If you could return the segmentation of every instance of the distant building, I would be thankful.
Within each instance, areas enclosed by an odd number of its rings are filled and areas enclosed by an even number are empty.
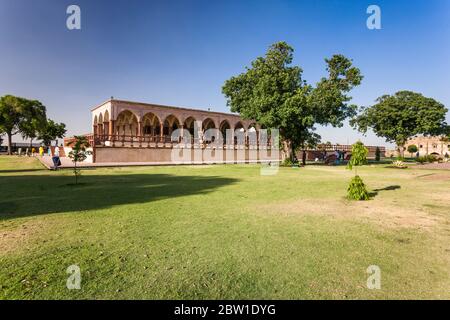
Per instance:
[[[419,152],[418,150],[420,156],[430,155],[434,155],[442,157],[446,155],[450,156],[450,141],[444,141],[443,136],[433,136],[429,137],[425,136],[417,136],[408,140],[405,146],[405,153],[409,145],[417,145]]]

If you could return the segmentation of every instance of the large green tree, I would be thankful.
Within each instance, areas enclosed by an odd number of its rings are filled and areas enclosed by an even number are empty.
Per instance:
[[[65,136],[66,132],[66,127],[64,123],[57,123],[50,119],[48,119],[43,127],[39,130],[38,139],[42,140],[42,141],[46,146],[50,145],[52,141],[57,139],[58,138],[62,138]]]
[[[362,77],[358,68],[352,66],[352,61],[341,55],[334,55],[329,59],[325,59],[328,75],[320,80],[314,87],[302,79],[302,69],[298,66],[292,66],[293,54],[293,48],[284,42],[279,42],[270,46],[265,56],[256,58],[245,72],[231,78],[225,82],[222,91],[227,99],[227,104],[233,112],[238,112],[243,118],[256,120],[259,124],[267,128],[277,128],[284,143],[285,152],[293,159],[296,150],[305,148],[320,141],[320,136],[314,132],[317,124],[324,125],[341,126],[346,118],[355,115],[357,107],[347,103],[352,99],[347,94],[352,88],[360,84]]]
[[[404,156],[404,147],[407,140],[412,137],[419,134],[428,135],[439,135],[445,133],[447,126],[445,120],[445,116],[448,111],[443,104],[431,98],[425,97],[422,94],[409,91],[400,91],[392,95],[384,95],[378,98],[375,105],[362,109],[362,113],[351,121],[352,125],[358,128],[359,131],[365,133],[371,128],[377,136],[384,137],[386,141],[396,143],[399,154]]]
[[[32,146],[32,141],[38,137],[40,131],[45,126],[47,122],[46,113],[46,107],[42,105],[39,101],[28,101],[33,104],[33,107],[28,109],[30,113],[26,119],[19,124],[20,131],[24,139],[30,139],[30,149]]]
[[[6,133],[8,138],[8,153],[11,154],[12,136],[20,132],[25,136],[29,134],[33,134],[31,128],[33,122],[41,122],[45,121],[46,115],[46,109],[38,100],[30,100],[23,98],[10,95],[6,95],[0,98],[0,132]]]

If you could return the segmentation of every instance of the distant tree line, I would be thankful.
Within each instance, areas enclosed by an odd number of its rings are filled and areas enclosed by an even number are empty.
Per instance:
[[[39,100],[31,100],[24,98],[11,95],[6,95],[0,98],[0,135],[6,134],[8,143],[8,153],[11,154],[12,136],[20,133],[24,139],[29,139],[31,147],[33,140],[41,140],[43,144],[49,146],[53,140],[64,137],[66,130],[65,124],[56,122],[47,118],[46,108]]]

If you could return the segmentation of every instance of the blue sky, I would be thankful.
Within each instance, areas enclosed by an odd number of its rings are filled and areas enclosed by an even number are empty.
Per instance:
[[[117,98],[222,111],[228,111],[221,89],[224,80],[241,72],[255,57],[263,55],[270,44],[277,41],[286,41],[296,49],[294,63],[304,68],[304,78],[312,84],[325,75],[324,59],[338,52],[352,58],[365,77],[361,86],[352,92],[353,102],[360,105],[370,105],[380,95],[406,89],[420,92],[450,106],[450,0],[386,1],[343,0],[303,1],[250,1],[242,0],[213,1],[61,0],[0,0],[0,95],[12,94],[40,100],[48,107],[48,117],[67,124],[69,134],[90,132],[90,108],[113,96]],[[326,127],[317,129],[325,141],[351,143],[360,138],[367,144],[386,144],[383,139],[370,134],[366,138],[346,126],[339,129]],[[66,8],[71,4],[80,5],[82,15],[82,30],[71,31],[66,28]],[[366,26],[366,9],[371,4],[379,5],[382,13],[382,30],[369,30]]]

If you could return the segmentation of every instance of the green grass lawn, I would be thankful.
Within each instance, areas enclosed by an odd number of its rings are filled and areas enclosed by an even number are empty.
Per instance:
[[[403,170],[371,165],[357,170],[374,195],[371,201],[353,202],[345,200],[346,188],[353,173],[343,167],[308,166],[304,168],[281,168],[276,176],[261,176],[259,165],[247,165],[107,168],[83,171],[81,185],[75,186],[71,170],[47,171],[34,159],[1,156],[0,164],[0,299],[64,298],[125,299],[274,299],[450,298],[450,171],[407,168]],[[82,277],[81,290],[66,289],[67,267],[74,264],[80,266]],[[381,290],[368,290],[366,268],[377,264],[381,269]]]

